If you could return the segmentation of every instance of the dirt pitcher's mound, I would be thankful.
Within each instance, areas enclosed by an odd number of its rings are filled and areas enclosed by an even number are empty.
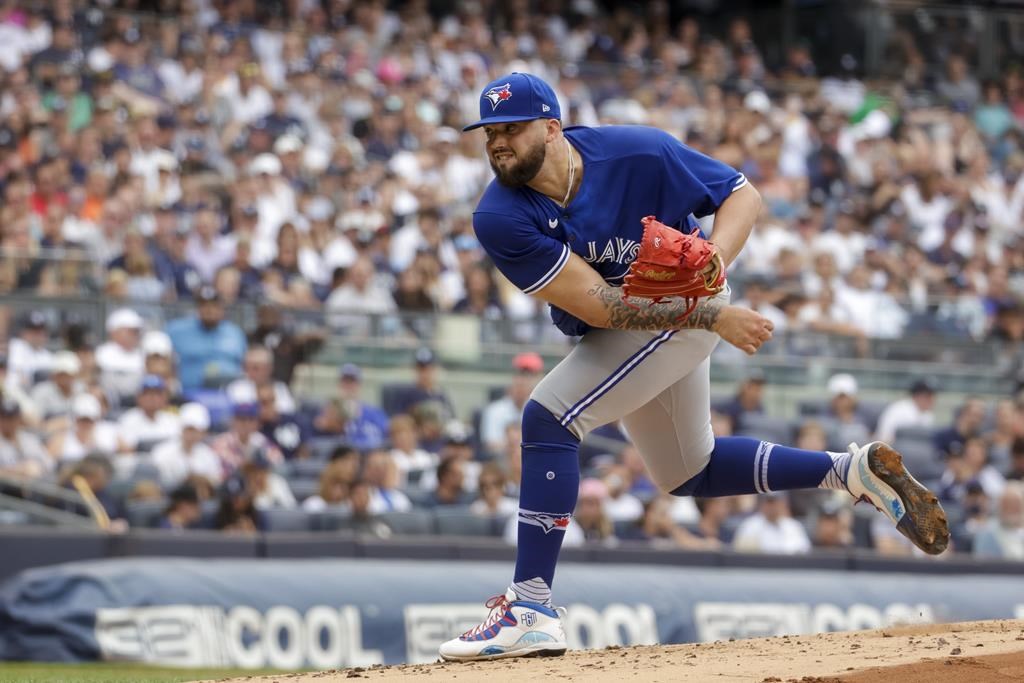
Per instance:
[[[572,652],[561,658],[514,659],[480,663],[451,663],[381,667],[256,678],[236,679],[248,683],[312,683],[412,681],[469,683],[477,681],[547,680],[619,683],[693,681],[836,683],[979,683],[1024,681],[1024,621],[1005,620],[891,628],[883,630],[765,638],[701,644],[608,648],[604,650]]]

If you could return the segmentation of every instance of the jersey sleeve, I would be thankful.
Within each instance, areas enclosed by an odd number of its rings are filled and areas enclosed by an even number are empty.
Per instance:
[[[477,238],[500,272],[526,294],[536,293],[552,281],[561,271],[569,260],[570,252],[568,245],[543,233],[535,226],[520,218],[496,213],[478,211],[474,214],[473,223]]]
[[[670,189],[690,210],[697,217],[707,216],[715,212],[733,192],[748,184],[745,176],[726,164],[693,150],[666,133],[665,141],[661,152],[667,174],[667,181]]]

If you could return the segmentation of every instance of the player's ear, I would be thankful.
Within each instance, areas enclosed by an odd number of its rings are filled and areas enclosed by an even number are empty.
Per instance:
[[[557,119],[545,119],[547,129],[546,132],[546,142],[549,143],[554,142],[557,138],[561,131],[561,122]]]

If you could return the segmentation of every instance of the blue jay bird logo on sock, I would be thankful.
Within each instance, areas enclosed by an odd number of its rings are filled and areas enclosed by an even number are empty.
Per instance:
[[[571,513],[560,514],[529,511],[530,510],[519,509],[519,520],[525,523],[535,525],[541,527],[546,534],[553,530],[558,530],[563,531],[568,527],[571,517]]]

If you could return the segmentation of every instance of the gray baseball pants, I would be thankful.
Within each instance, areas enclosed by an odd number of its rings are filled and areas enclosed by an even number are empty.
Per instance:
[[[701,330],[688,330],[656,332],[595,329],[587,333],[582,340],[536,387],[531,397],[550,411],[562,425],[579,438],[599,426],[621,419],[627,433],[639,451],[654,482],[664,491],[672,491],[706,468],[715,445],[710,420],[710,401],[709,356],[720,340],[717,334]],[[728,299],[728,290],[718,296]]]

